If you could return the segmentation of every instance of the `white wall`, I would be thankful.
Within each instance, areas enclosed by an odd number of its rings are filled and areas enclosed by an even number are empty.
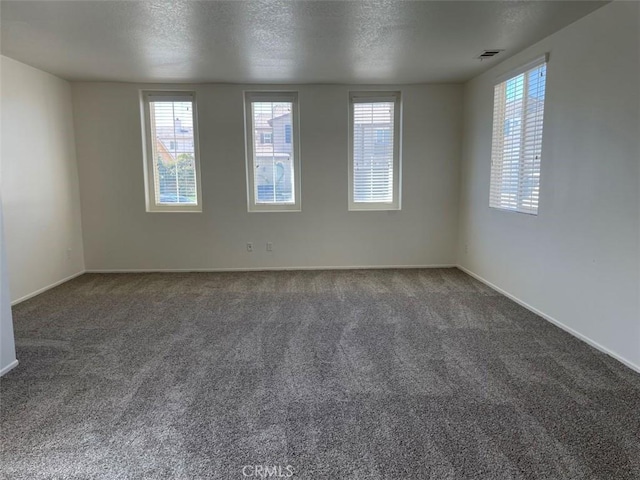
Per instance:
[[[203,213],[146,213],[145,208],[139,90],[143,85],[119,83],[73,83],[73,96],[87,269],[189,269],[456,264],[456,251],[462,86],[380,86],[381,90],[402,89],[404,106],[403,179],[402,210],[394,212],[347,212],[348,86],[285,86],[286,90],[299,90],[301,133],[302,213],[247,213],[243,107],[243,88],[260,89],[238,85],[197,85],[200,141],[203,199]],[[254,253],[248,253],[245,245],[254,241]],[[266,241],[273,242],[273,252],[266,252]]]
[[[1,57],[2,140],[1,151],[2,176],[0,181],[4,211],[6,246],[12,300],[21,299],[84,270],[83,248],[80,215],[78,182],[72,114],[70,83],[6,57]]]
[[[635,2],[615,2],[598,10],[476,78],[465,86],[465,116],[460,215],[459,264],[638,368],[640,364],[640,259],[639,226],[640,134],[639,111],[640,103],[639,4]],[[544,53],[549,52],[539,215],[532,216],[495,210],[488,208],[492,119],[493,86],[495,77]]]
[[[12,315],[11,309],[10,294],[6,264],[5,246],[3,226],[2,203],[0,198],[0,375],[2,375],[17,365],[14,338]]]

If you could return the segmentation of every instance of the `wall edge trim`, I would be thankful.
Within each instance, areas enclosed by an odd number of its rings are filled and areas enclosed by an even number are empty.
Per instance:
[[[206,268],[188,268],[180,269],[168,268],[114,269],[86,269],[84,273],[170,273],[209,272],[213,273],[234,272],[284,271],[336,270],[356,270],[360,269],[364,270],[385,269],[413,269],[446,268],[456,268],[457,264],[430,264],[428,265],[364,265],[342,266],[299,266],[273,267],[228,267]]]
[[[0,377],[5,375],[7,373],[15,368],[19,363],[17,359],[14,360],[6,366],[4,368],[0,369]]]
[[[11,301],[11,306],[14,306],[20,303],[38,295],[75,278],[85,273],[87,271],[83,270],[69,276],[55,282],[39,289],[15,300]]]
[[[457,265],[458,269],[474,278],[535,314],[539,316],[560,328],[575,337],[618,361],[635,372],[640,373],[640,365],[637,365],[600,344],[589,337],[566,325],[560,321],[530,305],[512,294],[490,282],[478,274],[461,265]]]

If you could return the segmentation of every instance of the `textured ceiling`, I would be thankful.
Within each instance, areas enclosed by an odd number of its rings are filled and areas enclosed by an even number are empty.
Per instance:
[[[3,54],[67,79],[152,82],[314,83],[409,83],[465,81],[489,67],[600,7],[607,2],[587,1],[444,1],[440,2],[391,0],[375,1],[254,1],[3,1],[0,5],[1,48]],[[506,49],[495,58],[481,62],[475,58],[485,49]]]

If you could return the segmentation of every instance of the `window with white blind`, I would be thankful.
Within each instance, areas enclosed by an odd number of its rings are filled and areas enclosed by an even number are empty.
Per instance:
[[[518,71],[510,73],[507,79],[497,84],[494,89],[494,102],[490,194],[490,206],[495,208],[536,215],[538,211],[545,94],[547,56],[521,67]]]
[[[142,98],[145,169],[145,183],[147,195],[147,212],[201,212],[201,193],[195,92],[169,92],[147,91],[142,93]]]
[[[300,192],[300,165],[298,123],[298,101],[296,92],[245,92],[245,122],[248,207],[249,212],[272,211],[301,211]]]
[[[400,210],[400,180],[401,113],[400,92],[351,92],[350,97],[349,144],[349,210]]]

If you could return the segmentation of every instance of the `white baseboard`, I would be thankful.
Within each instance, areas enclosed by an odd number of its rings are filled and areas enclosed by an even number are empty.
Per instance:
[[[11,302],[12,307],[13,306],[24,301],[42,293],[57,286],[62,284],[85,273],[85,271],[83,270],[46,286],[26,295]]]
[[[10,304],[13,306],[86,273],[178,273],[201,272],[240,272],[263,271],[286,271],[309,270],[342,270],[365,269],[409,269],[432,268],[456,268],[456,264],[433,264],[431,265],[392,265],[358,266],[306,266],[298,267],[294,266],[290,267],[258,267],[236,268],[229,267],[215,268],[158,269],[89,269],[78,272],[72,275],[15,300]]]
[[[165,268],[155,269],[87,269],[85,273],[173,273],[206,272],[247,272],[270,271],[300,271],[323,270],[355,270],[360,269],[364,270],[381,269],[424,269],[447,268],[457,268],[456,264],[432,264],[430,265],[369,265],[347,266],[298,266],[276,267],[257,267],[235,268],[231,267],[213,268],[198,268],[176,269]]]
[[[517,303],[537,315],[550,322],[584,342],[619,361],[636,372],[640,373],[640,366],[635,364],[605,347],[583,334],[566,325],[553,317],[539,310],[485,279],[479,275],[460,265],[457,265],[457,268]]]
[[[11,370],[15,368],[18,364],[19,363],[17,359],[16,359],[0,370],[0,377],[4,375],[10,371]]]

